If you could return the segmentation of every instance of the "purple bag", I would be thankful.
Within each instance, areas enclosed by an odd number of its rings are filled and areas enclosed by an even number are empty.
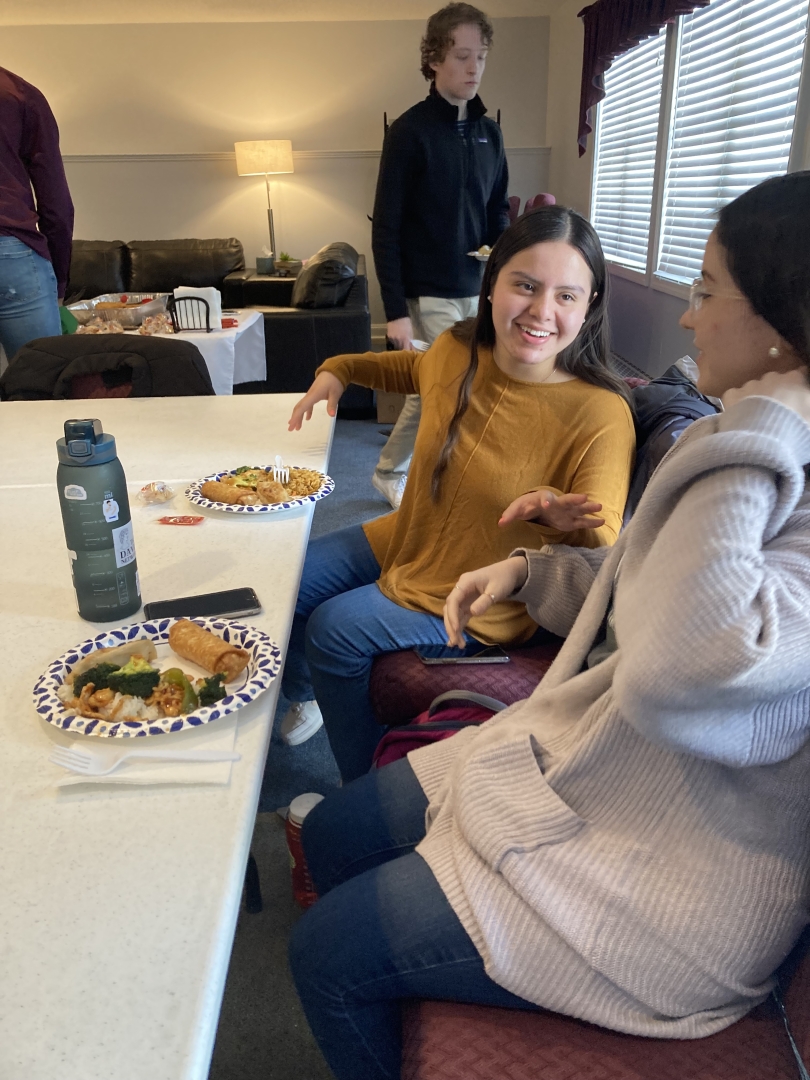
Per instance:
[[[471,725],[480,725],[507,705],[494,699],[467,691],[449,691],[438,696],[431,704],[430,708],[405,725],[389,728],[383,736],[374,753],[373,767],[380,768],[407,755],[411,751],[446,738]]]

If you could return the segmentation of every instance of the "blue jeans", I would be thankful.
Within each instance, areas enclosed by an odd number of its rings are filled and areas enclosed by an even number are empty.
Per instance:
[[[400,1076],[402,999],[414,998],[458,1001],[535,1011],[538,1007],[506,991],[487,976],[481,956],[450,906],[426,862],[412,850],[424,835],[427,800],[407,760],[403,758],[328,795],[305,819],[301,834],[308,865],[320,898],[293,928],[289,953],[294,980],[310,1027],[326,1060],[338,1080],[394,1080]]]
[[[323,536],[309,544],[294,616],[282,685],[285,696],[293,702],[317,699],[330,743],[344,783],[367,773],[383,730],[374,717],[369,700],[369,679],[373,658],[381,653],[403,650],[418,644],[446,644],[446,631],[441,617],[404,608],[384,597],[376,584],[381,569],[360,526],[353,526]]]
[[[9,362],[23,345],[34,338],[61,335],[62,331],[58,307],[56,278],[51,263],[39,255],[17,238],[0,235],[0,340]]]

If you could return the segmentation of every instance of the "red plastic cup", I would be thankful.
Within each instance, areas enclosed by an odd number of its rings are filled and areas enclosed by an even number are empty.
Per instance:
[[[318,898],[310,876],[301,842],[301,826],[308,812],[323,799],[322,795],[315,793],[305,793],[293,799],[290,805],[285,825],[287,842],[290,858],[293,893],[296,901],[302,908],[309,908]]]

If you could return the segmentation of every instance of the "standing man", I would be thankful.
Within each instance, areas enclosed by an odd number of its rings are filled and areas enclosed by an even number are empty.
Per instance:
[[[72,246],[73,208],[59,148],[59,135],[55,119],[42,92],[18,76],[0,67],[0,340],[9,361],[23,344],[36,337],[61,335],[58,300],[65,295]]]
[[[430,343],[453,323],[476,314],[483,266],[468,254],[484,244],[492,245],[508,224],[508,172],[499,125],[485,117],[486,109],[477,93],[493,37],[493,27],[483,12],[466,3],[451,3],[430,17],[421,45],[422,73],[431,83],[429,96],[398,118],[391,126],[384,141],[373,216],[372,247],[386,315],[388,340],[398,349],[410,349],[414,340]],[[421,412],[419,395],[410,395],[377,464],[371,483],[397,508],[401,502]]]

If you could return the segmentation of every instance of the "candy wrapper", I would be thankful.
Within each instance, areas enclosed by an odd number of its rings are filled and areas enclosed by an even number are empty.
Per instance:
[[[156,481],[148,484],[141,488],[138,496],[141,501],[146,504],[164,503],[172,499],[175,494],[174,489],[162,481]]]
[[[204,516],[188,515],[180,516],[167,516],[157,519],[157,523],[164,525],[195,526],[201,524],[204,520]]]

